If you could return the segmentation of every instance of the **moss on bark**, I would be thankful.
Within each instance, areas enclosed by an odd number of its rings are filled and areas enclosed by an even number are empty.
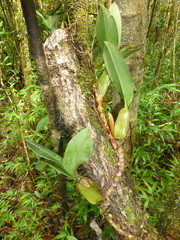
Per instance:
[[[66,0],[65,3],[65,10],[68,14],[69,21],[74,34],[73,34],[76,42],[80,42],[83,43],[84,46],[83,47],[87,45],[88,33],[88,0]]]

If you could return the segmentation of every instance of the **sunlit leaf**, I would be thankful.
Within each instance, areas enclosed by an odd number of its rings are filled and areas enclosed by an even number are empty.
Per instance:
[[[112,3],[109,9],[110,13],[113,17],[115,21],[117,29],[118,35],[118,49],[120,46],[121,42],[122,26],[121,16],[120,11],[117,4],[115,2],[113,3]]]
[[[133,82],[130,73],[122,55],[119,51],[117,47],[112,44],[108,42],[105,42],[103,54],[107,71],[112,82],[117,91],[123,95],[125,106],[128,107],[132,101],[133,97]]]
[[[82,130],[73,137],[68,144],[64,154],[63,163],[62,163],[64,168],[71,176],[78,177],[77,168],[83,163],[89,160],[92,150],[93,144],[92,140],[90,136],[87,128],[86,128]]]
[[[63,231],[59,231],[59,233],[55,238],[54,236],[53,240],[57,240],[66,238],[67,234]]]
[[[97,39],[99,43],[101,49],[103,50],[104,42],[105,41],[111,42],[112,43],[117,46],[118,46],[118,34],[115,20],[114,19],[110,14],[109,10],[102,6],[99,11],[97,16],[96,25],[96,31]]]

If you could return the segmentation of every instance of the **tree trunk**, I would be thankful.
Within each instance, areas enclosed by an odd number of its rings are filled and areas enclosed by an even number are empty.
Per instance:
[[[55,119],[57,114],[55,111],[55,107],[57,103],[52,99],[54,99],[53,94],[53,90],[50,83],[49,76],[49,71],[47,67],[43,47],[40,30],[38,24],[35,8],[33,0],[21,0],[21,3],[24,17],[26,22],[29,38],[30,45],[32,49],[32,51],[36,65],[38,75],[38,79],[41,84],[44,98],[45,102],[51,122]],[[59,175],[59,182],[61,183],[59,187],[62,199],[61,203],[63,208],[63,213],[68,210],[67,200],[66,189],[66,180],[64,176],[65,175]],[[59,143],[56,141],[57,144],[54,143],[54,149],[58,154],[59,152]],[[57,129],[58,127],[58,122],[54,120],[54,125]]]
[[[13,4],[14,16],[15,14],[14,19],[16,27],[18,34],[20,47],[19,45],[19,56],[20,62],[24,77],[25,83],[24,82],[25,87],[28,87],[30,85],[31,85],[30,73],[32,70],[30,58],[29,49],[28,44],[27,37],[24,33],[25,23],[23,17],[23,15],[21,9],[21,5],[20,0],[13,1]]]
[[[124,168],[124,154],[123,152],[124,146],[120,145],[116,152],[112,147],[106,133],[103,128],[96,110],[93,95],[92,85],[95,80],[92,73],[87,70],[80,67],[73,45],[69,39],[71,39],[67,30],[58,29],[47,39],[44,45],[45,53],[50,73],[51,86],[53,90],[53,96],[50,97],[56,104],[54,116],[51,122],[53,138],[57,140],[61,134],[62,138],[68,139],[83,128],[89,128],[94,144],[93,154],[90,160],[84,166],[87,175],[100,185],[104,200],[102,204],[102,208],[107,219],[119,233],[129,239],[161,239],[154,228],[148,224],[144,214],[138,206],[133,193],[132,184],[128,171],[122,172]],[[58,121],[59,129],[56,128]]]
[[[128,66],[135,85],[135,90],[137,89],[138,85],[142,83],[143,79],[143,68],[144,56],[146,36],[147,22],[147,2],[143,0],[137,0],[139,1],[133,0],[129,1],[123,0],[114,0],[118,5],[121,12],[122,18],[122,48],[130,46],[132,49],[136,49],[142,47],[142,50],[138,51],[131,55],[125,60]],[[125,144],[125,152],[130,158],[133,151],[134,140],[135,142],[134,136],[136,124],[137,112],[139,100],[139,93],[134,99],[133,103],[131,104],[130,113],[131,114],[130,121],[131,130],[129,135],[126,139]]]
[[[84,166],[84,171],[86,175],[99,184],[104,200],[101,205],[104,215],[120,235],[125,236],[125,239],[135,239],[139,240],[152,239],[163,239],[151,225],[147,223],[146,215],[138,206],[134,194],[132,181],[128,169],[125,165],[132,150],[132,140],[134,133],[138,100],[138,96],[134,101],[131,107],[131,133],[124,143],[119,143],[113,139],[109,139],[108,134],[104,129],[95,106],[93,87],[95,80],[94,73],[80,63],[76,53],[80,51],[71,42],[72,37],[68,31],[64,29],[58,29],[47,39],[44,45],[45,54],[50,76],[48,84],[42,81],[45,96],[47,102],[52,101],[53,108],[48,109],[50,117],[52,134],[56,147],[60,141],[60,137],[68,141],[72,136],[83,128],[88,128],[92,137],[94,145],[92,157]],[[122,11],[124,28],[123,31],[123,46],[131,45],[133,47],[138,47],[143,45],[145,37],[145,26],[146,6],[143,0],[135,1],[136,0],[127,1],[123,0],[119,4]],[[143,70],[143,50],[130,57],[127,62],[135,82],[135,84],[139,84],[142,80]],[[82,13],[82,23],[87,24],[83,17],[88,15]],[[78,36],[76,39],[81,40]],[[47,103],[47,107],[51,106]],[[127,153],[126,158],[124,152]],[[86,57],[89,62],[87,56],[83,53]]]

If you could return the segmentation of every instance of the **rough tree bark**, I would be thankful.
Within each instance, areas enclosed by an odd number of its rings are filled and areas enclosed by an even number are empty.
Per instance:
[[[138,206],[133,190],[133,185],[127,167],[124,171],[125,161],[124,149],[129,154],[132,144],[130,135],[124,144],[116,144],[120,146],[115,151],[112,146],[99,118],[99,114],[96,110],[92,85],[95,82],[94,73],[80,63],[76,53],[79,52],[71,42],[72,37],[66,29],[58,29],[45,41],[44,48],[50,77],[49,88],[47,86],[43,89],[48,100],[52,102],[49,112],[51,124],[52,134],[55,146],[59,146],[60,137],[68,140],[76,133],[85,127],[89,128],[94,144],[92,157],[84,166],[85,174],[100,185],[104,200],[101,205],[105,216],[118,233],[126,239],[152,239],[164,239],[157,232],[148,222],[144,213]],[[124,38],[123,45],[131,44],[134,48],[134,41],[138,47],[142,45],[144,41],[144,33],[143,16],[145,9],[143,0],[136,1],[132,0],[128,2],[124,0],[119,3],[123,13],[124,26],[128,26],[127,30],[123,29]],[[142,73],[143,53],[137,53],[128,60],[128,64],[131,70],[135,82],[139,83],[142,79]],[[135,127],[136,114],[138,102],[138,97],[131,108],[131,132],[133,132]],[[139,33],[139,36],[132,33],[134,32]]]

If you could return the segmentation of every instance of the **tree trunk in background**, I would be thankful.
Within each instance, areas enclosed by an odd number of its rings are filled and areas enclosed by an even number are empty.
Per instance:
[[[142,50],[138,51],[131,55],[125,60],[129,68],[135,86],[135,90],[137,89],[138,85],[142,83],[144,71],[143,70],[144,55],[145,49],[146,34],[148,18],[147,5],[146,1],[142,0],[137,0],[139,1],[133,0],[129,1],[123,0],[114,0],[118,5],[121,12],[122,18],[122,41],[121,48],[130,46],[132,49],[136,49],[142,47]],[[137,112],[139,100],[139,95],[137,95],[134,100],[131,106],[130,111],[130,121],[131,131],[125,142],[125,151],[128,156],[131,157],[131,153],[133,152],[134,138],[136,124]]]
[[[18,32],[18,37],[19,45],[16,47],[18,47],[18,51],[20,62],[21,68],[23,73],[23,77],[25,81],[24,83],[25,87],[27,87],[31,85],[30,73],[32,70],[30,58],[28,42],[27,35],[24,34],[25,24],[23,17],[23,15],[21,9],[21,4],[20,0],[14,0],[12,1],[12,5],[14,16],[13,20],[14,18],[17,34]],[[29,91],[28,89],[27,91]]]
[[[30,58],[28,41],[27,36],[24,32],[26,27],[21,9],[21,5],[20,0],[1,0],[0,4],[3,14],[1,12],[1,20],[3,20],[5,24],[9,29],[10,35],[10,40],[14,39],[14,43],[11,47],[13,50],[14,56],[14,60],[13,64],[16,64],[19,71],[20,80],[21,88],[24,86],[27,87],[31,85],[30,72],[32,71]],[[10,44],[8,43],[12,41],[8,41],[7,45],[9,45]],[[5,51],[4,47],[1,51]]]
[[[119,159],[116,152],[112,147],[99,119],[95,106],[92,86],[95,81],[94,73],[80,63],[77,54],[78,50],[69,39],[73,39],[71,33],[64,29],[59,29],[54,32],[46,41],[44,45],[45,53],[50,74],[50,82],[53,92],[51,99],[55,104],[54,115],[51,120],[52,131],[53,139],[58,143],[60,140],[59,136],[67,140],[83,128],[88,127],[94,143],[93,153],[91,158],[84,166],[85,174],[100,185],[104,200],[102,207],[104,214],[110,223],[116,230],[120,234],[128,239],[152,239],[163,239],[147,221],[145,213],[138,207],[133,191],[133,185],[127,169],[122,173],[124,166],[124,149],[126,153],[132,152],[132,140],[134,133],[138,101],[137,97],[131,107],[131,133],[126,141],[125,145],[120,145]],[[123,46],[131,45],[134,48],[143,46],[145,38],[146,16],[146,4],[142,1],[121,1],[119,5],[122,11],[123,19]],[[142,82],[143,68],[143,60],[144,56],[143,50],[126,59],[136,85]],[[84,19],[85,14],[83,13],[78,18],[87,25],[87,19]],[[76,39],[82,39],[78,35]],[[73,11],[73,0],[71,10]],[[74,7],[74,11],[78,10]],[[76,34],[81,34],[77,31]]]

